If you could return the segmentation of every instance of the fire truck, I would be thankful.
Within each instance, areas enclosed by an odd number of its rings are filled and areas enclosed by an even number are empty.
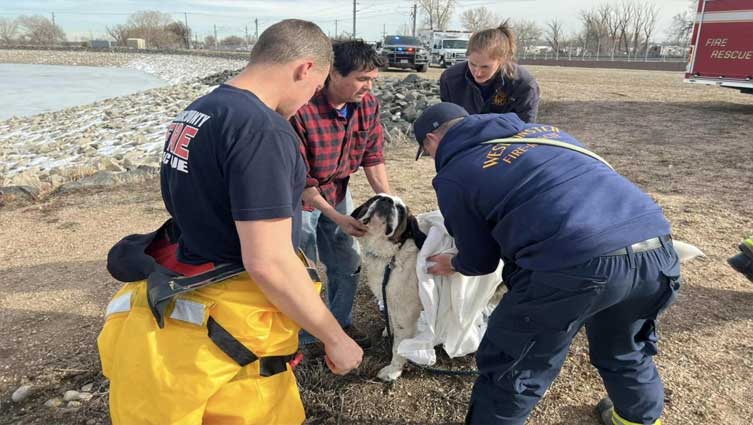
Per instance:
[[[753,0],[699,0],[691,43],[691,53],[685,77],[685,82],[716,85],[740,90],[741,92],[753,94]]]

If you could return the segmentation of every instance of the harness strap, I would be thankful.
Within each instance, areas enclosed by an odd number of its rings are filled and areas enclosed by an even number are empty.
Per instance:
[[[392,344],[393,340],[393,336],[391,330],[388,308],[387,296],[386,292],[391,273],[394,267],[395,256],[393,256],[390,261],[385,267],[383,280],[382,283],[382,293],[384,309],[383,316],[386,324],[386,328],[388,335],[389,339],[389,343]]]
[[[563,148],[577,152],[593,158],[601,162],[613,170],[614,169],[605,159],[593,152],[585,148],[572,144],[556,140],[541,138],[501,138],[499,139],[494,139],[481,143],[485,145],[494,144],[526,144],[552,146]]]

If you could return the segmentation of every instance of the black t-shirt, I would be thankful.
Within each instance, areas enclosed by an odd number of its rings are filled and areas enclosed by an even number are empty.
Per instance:
[[[305,186],[306,168],[299,151],[299,140],[288,121],[265,105],[253,93],[227,85],[221,85],[210,93],[196,100],[174,119],[168,129],[161,167],[161,185],[163,199],[168,210],[181,229],[177,259],[190,264],[242,262],[239,238],[234,222],[292,217],[293,233],[279,237],[292,237],[293,247],[298,247],[300,235],[301,196]]]

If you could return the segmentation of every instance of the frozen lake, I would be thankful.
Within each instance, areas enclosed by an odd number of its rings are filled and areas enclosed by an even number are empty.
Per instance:
[[[125,95],[169,84],[167,82],[152,75],[139,71],[120,68],[50,65],[7,64],[0,62],[0,120],[16,116],[28,116],[40,113],[59,110],[74,106],[91,103],[100,100]]]

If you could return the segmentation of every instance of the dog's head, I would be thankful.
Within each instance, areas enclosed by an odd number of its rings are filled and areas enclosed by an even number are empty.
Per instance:
[[[408,239],[414,239],[419,247],[423,245],[426,236],[420,230],[417,221],[403,201],[398,197],[385,194],[378,194],[368,200],[353,211],[350,215],[368,226],[368,234],[385,237],[394,244],[402,244]]]

